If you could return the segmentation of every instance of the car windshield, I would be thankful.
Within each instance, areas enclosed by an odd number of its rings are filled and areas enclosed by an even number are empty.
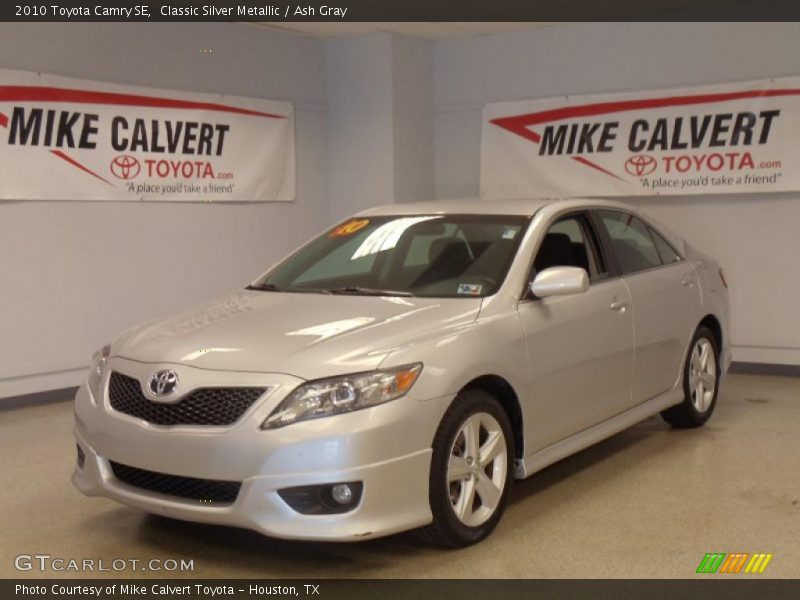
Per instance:
[[[405,215],[351,218],[316,238],[274,268],[249,288],[277,292],[307,292],[364,295],[443,297],[483,297],[495,293],[503,281],[529,221],[528,216],[467,215]]]

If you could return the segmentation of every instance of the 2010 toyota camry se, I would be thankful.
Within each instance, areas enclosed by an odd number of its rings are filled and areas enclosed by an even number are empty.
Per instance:
[[[522,478],[658,412],[675,428],[702,426],[714,411],[720,382],[729,364],[727,284],[719,264],[635,209],[620,203],[587,200],[441,201],[396,205],[364,211],[319,235],[246,287],[219,300],[131,329],[96,354],[87,380],[79,389],[75,403],[76,466],[72,481],[84,494],[105,496],[152,513],[185,520],[245,527],[276,537],[323,540],[359,540],[416,528],[428,540],[451,546],[464,546],[488,536],[502,515],[514,478]]]

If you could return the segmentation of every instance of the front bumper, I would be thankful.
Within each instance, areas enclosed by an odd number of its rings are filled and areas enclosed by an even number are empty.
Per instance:
[[[301,380],[284,375],[216,372],[169,364],[193,387],[204,385],[262,385],[272,387],[237,423],[227,427],[155,426],[112,410],[106,394],[96,402],[85,383],[78,391],[75,406],[75,439],[86,456],[82,468],[76,466],[71,481],[85,495],[107,497],[148,512],[184,520],[249,528],[270,536],[295,539],[346,541],[373,538],[424,525],[432,521],[428,497],[428,485],[432,438],[450,398],[420,402],[408,396],[377,407],[265,431],[259,427],[268,414]],[[108,461],[169,475],[243,482],[233,504],[212,505],[133,487],[116,479]],[[278,490],[289,487],[331,483],[360,480],[364,485],[361,501],[351,512],[310,516],[295,511],[278,495]],[[144,381],[151,372],[166,366],[140,363],[113,358],[109,368]]]

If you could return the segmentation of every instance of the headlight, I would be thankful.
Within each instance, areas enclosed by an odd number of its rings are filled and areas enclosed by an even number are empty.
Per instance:
[[[359,410],[400,398],[408,392],[415,382],[422,369],[421,362],[396,368],[366,373],[343,376],[309,382],[295,389],[271,414],[262,425],[262,429],[272,429],[282,427],[300,421],[319,418]]]
[[[100,385],[104,375],[110,353],[110,345],[107,345],[93,355],[90,370],[88,377],[88,384],[93,397],[96,402],[100,401]]]

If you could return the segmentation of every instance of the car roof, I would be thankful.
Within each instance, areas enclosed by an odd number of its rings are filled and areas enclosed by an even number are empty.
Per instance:
[[[564,208],[603,207],[618,208],[635,211],[634,207],[618,202],[597,199],[539,198],[509,199],[467,198],[396,204],[379,206],[358,213],[359,216],[382,216],[424,214],[474,214],[497,215],[516,215],[531,216],[543,207],[557,203]]]
[[[515,215],[524,216],[532,216],[544,207],[552,207],[553,211],[586,208],[613,208],[627,211],[641,217],[669,240],[679,251],[682,255],[686,253],[687,243],[681,236],[663,223],[645,214],[636,206],[622,202],[589,198],[569,198],[541,197],[536,198],[501,199],[477,198],[452,199],[410,203],[402,203],[380,206],[360,212],[357,216],[395,216],[441,214]]]

